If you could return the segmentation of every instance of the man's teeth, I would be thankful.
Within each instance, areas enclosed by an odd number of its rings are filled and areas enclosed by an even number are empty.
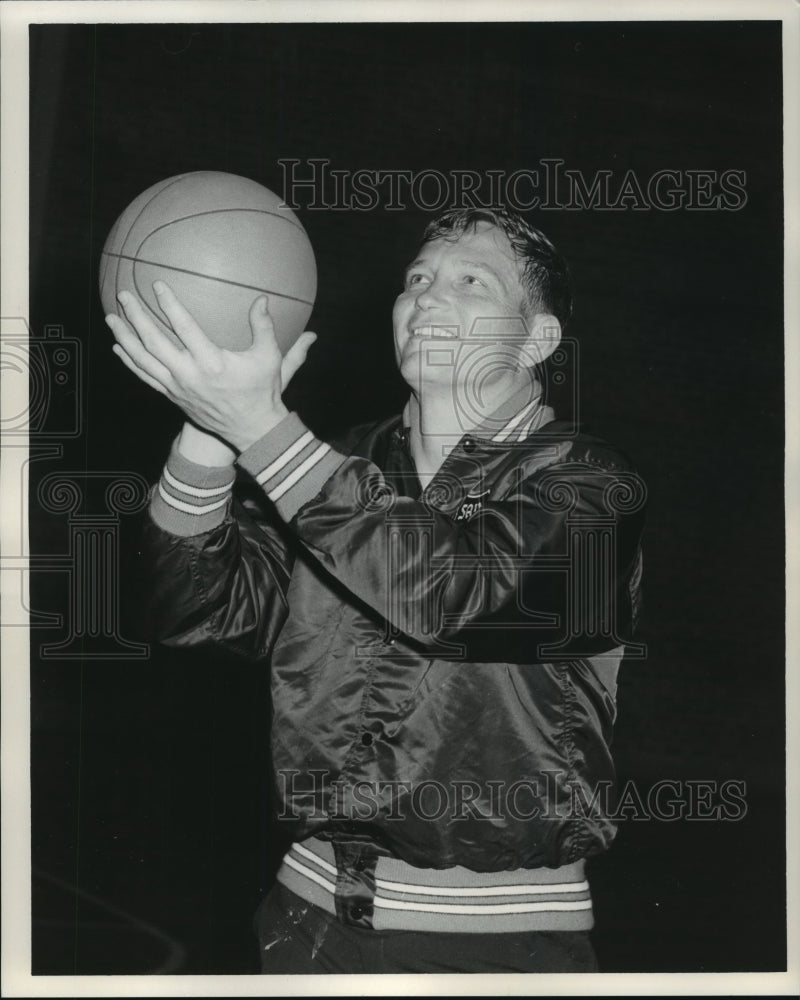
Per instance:
[[[428,325],[413,328],[411,332],[414,337],[448,338],[453,339],[458,339],[458,327],[453,327]]]

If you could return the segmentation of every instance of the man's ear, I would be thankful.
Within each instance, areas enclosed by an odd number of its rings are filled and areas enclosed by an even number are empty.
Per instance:
[[[528,331],[528,339],[525,347],[526,351],[534,360],[534,365],[542,362],[555,351],[561,341],[562,331],[560,322],[554,315],[547,313],[537,313],[529,320]]]

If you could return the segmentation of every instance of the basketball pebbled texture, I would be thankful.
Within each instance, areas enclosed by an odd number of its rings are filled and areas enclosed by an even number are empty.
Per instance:
[[[316,266],[312,246],[299,220],[274,192],[247,178],[218,171],[198,171],[165,179],[145,190],[120,215],[111,230],[102,251],[100,267],[100,295],[105,313],[120,312],[116,296],[123,288],[135,293],[161,328],[173,341],[178,342],[157,302],[151,284],[158,278],[166,281],[212,341],[233,350],[245,350],[253,342],[247,314],[255,298],[266,292],[280,349],[285,352],[305,328],[316,296]]]

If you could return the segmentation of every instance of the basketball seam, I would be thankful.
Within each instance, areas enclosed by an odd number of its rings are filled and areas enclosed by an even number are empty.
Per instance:
[[[181,174],[172,179],[171,181],[162,185],[141,207],[139,211],[128,227],[127,231],[123,240],[121,247],[123,249],[128,239],[131,235],[136,224],[142,216],[147,208],[160,196],[162,192],[183,180],[189,174]]]
[[[215,215],[232,212],[248,212],[268,215],[285,222],[291,225],[307,237],[305,230],[299,223],[279,213],[264,209],[256,209],[241,207],[232,207],[230,208],[220,208],[194,213],[165,222],[153,229],[144,236],[137,248],[137,253],[148,239],[156,233],[184,221],[209,215]]]
[[[127,242],[132,233],[134,227],[143,214],[146,208],[165,190],[178,183],[191,173],[191,172],[178,175],[159,186],[157,191],[144,203],[135,217],[129,225],[121,244],[120,249],[124,249]],[[115,297],[120,293],[119,283],[119,266],[115,278]]]
[[[125,260],[175,271],[219,282],[294,301],[313,307],[314,302],[266,288],[235,281],[231,279],[206,274],[189,269],[179,267],[173,264],[168,264],[122,254],[111,253],[105,250],[107,256]],[[136,280],[134,267],[134,282]]]

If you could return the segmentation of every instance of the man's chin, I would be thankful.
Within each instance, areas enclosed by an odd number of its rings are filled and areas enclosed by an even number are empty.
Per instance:
[[[426,389],[449,393],[463,391],[463,382],[457,378],[457,365],[444,362],[440,365],[421,364],[418,356],[411,358],[406,357],[400,367],[400,373],[406,383],[413,389]]]
[[[472,382],[483,375],[494,375],[497,368],[508,369],[514,359],[506,345],[488,345],[484,343],[472,343],[459,339],[430,337],[416,339],[407,343],[404,348],[399,365],[400,372],[406,381],[412,384],[432,383],[452,385]]]

